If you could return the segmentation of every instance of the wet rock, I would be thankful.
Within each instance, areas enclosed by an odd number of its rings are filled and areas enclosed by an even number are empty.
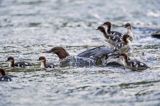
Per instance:
[[[158,31],[156,32],[151,35],[153,38],[157,38],[160,39],[160,31]]]

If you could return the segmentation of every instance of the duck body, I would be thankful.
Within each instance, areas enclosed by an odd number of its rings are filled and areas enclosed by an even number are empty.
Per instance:
[[[114,52],[114,50],[110,48],[108,48],[104,46],[100,46],[98,47],[94,47],[96,48],[89,49],[83,52],[78,54],[77,56],[80,57],[90,58],[96,61],[97,59],[98,58],[106,54],[106,55]]]
[[[80,57],[76,56],[69,56],[64,59],[60,61],[60,66],[63,67],[69,66],[76,67],[86,67],[95,66],[96,64],[94,60],[89,58]]]
[[[140,71],[145,70],[149,68],[145,63],[141,62],[138,60],[134,59],[130,59],[127,55],[128,54],[120,54],[120,57],[122,61],[122,64],[127,68],[131,69],[133,71]]]
[[[9,82],[7,81],[12,81],[11,77],[7,75],[3,76],[1,76],[0,79],[0,81],[4,81]]]
[[[16,67],[19,67],[24,68],[28,66],[32,66],[32,64],[31,63],[22,61],[23,62],[17,62],[13,65]]]
[[[149,68],[146,64],[137,60],[128,60],[127,64],[126,62],[126,67],[132,70],[133,71],[140,71],[145,70]]]

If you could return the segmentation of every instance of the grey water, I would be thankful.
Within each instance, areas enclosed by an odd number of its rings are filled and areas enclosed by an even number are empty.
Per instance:
[[[129,106],[159,106],[160,104],[160,46],[160,40],[151,37],[151,34],[159,30],[160,30],[160,0],[0,0],[0,67],[6,69],[8,74],[14,76],[12,82],[0,82],[0,106],[58,106],[104,106],[108,105]],[[66,48],[71,55],[75,55],[85,50],[102,45],[107,45],[102,34],[96,30],[97,26],[106,21],[110,21],[115,25],[114,30],[125,32],[126,30],[121,27],[117,27],[129,21],[133,26],[133,29],[135,40],[132,45],[132,57],[141,60],[151,67],[151,68],[141,72],[134,72],[128,69],[123,69],[116,67],[101,67],[79,68],[68,67],[64,68],[58,68],[50,70],[43,70],[38,68],[39,64],[38,60],[39,56],[46,56],[47,60],[56,64],[59,63],[58,57],[53,54],[44,54],[42,52],[56,46],[61,46]],[[5,62],[8,56],[14,56],[17,61],[24,60],[35,64],[35,66],[30,68],[24,68],[11,69],[7,67],[7,63]]]

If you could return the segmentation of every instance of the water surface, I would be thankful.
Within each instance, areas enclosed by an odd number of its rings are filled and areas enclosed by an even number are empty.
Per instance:
[[[116,105],[126,105],[131,106],[138,105],[140,106],[145,105],[149,106],[160,105],[160,89],[159,91],[160,83],[160,40],[151,38],[150,34],[160,29],[160,0],[154,0],[107,0],[103,1],[97,0],[0,0],[0,66],[8,70],[8,74],[15,76],[12,82],[0,82],[0,106],[35,106],[46,105],[51,106],[55,105],[60,106],[97,106]],[[41,70],[38,68],[39,64],[37,60],[39,56],[46,56],[49,61],[58,64],[58,59],[56,55],[50,54],[43,54],[42,51],[57,46],[62,46],[66,48],[71,55],[75,55],[87,49],[102,45],[107,45],[102,34],[95,30],[98,25],[108,20],[112,22],[115,26],[119,26],[129,21],[134,27],[135,41],[133,44],[133,58],[139,59],[149,65],[151,68],[142,72],[133,72],[127,69],[114,68],[108,67],[74,68],[70,67],[64,68],[59,68],[55,69],[50,72],[46,72],[46,70]],[[37,65],[29,69],[16,69],[12,70],[7,68],[5,61],[8,56],[14,56],[16,60],[27,60]],[[115,30],[125,32],[126,30],[120,27],[114,27]]]

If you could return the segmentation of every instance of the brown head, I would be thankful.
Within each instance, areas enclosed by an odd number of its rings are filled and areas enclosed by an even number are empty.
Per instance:
[[[45,53],[54,53],[61,59],[63,59],[67,57],[68,55],[69,57],[69,53],[62,47],[55,47],[50,50]]]
[[[105,30],[104,26],[100,26],[96,29],[103,33],[103,34],[108,40],[108,36]]]
[[[6,75],[4,69],[1,69],[0,67],[0,76],[5,76]]]
[[[44,56],[40,56],[38,60],[40,61],[44,61],[42,62],[46,61],[46,58]]]
[[[103,27],[104,25],[107,29],[107,33],[111,34],[110,33],[111,29],[111,22],[107,21],[108,22],[103,23]]]
[[[11,62],[9,64],[11,65],[8,67],[14,67],[14,58],[11,56],[7,58],[7,62]]]
[[[130,39],[132,38],[127,34],[126,34],[124,35],[123,35],[122,39],[126,45],[127,44],[131,41]]]
[[[130,23],[126,23],[124,26],[125,28],[129,29],[133,28],[132,27]]]

